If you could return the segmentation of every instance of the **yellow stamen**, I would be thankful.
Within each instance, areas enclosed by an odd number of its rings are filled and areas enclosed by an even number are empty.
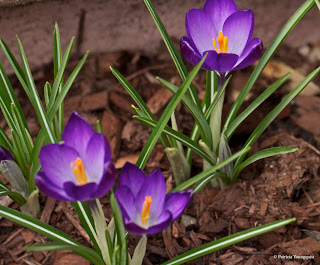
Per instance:
[[[80,185],[83,185],[88,183],[88,181],[86,173],[82,160],[79,158],[78,158],[73,162],[75,163],[71,163],[71,166],[73,173],[77,180]]]
[[[213,45],[217,53],[219,53],[219,51],[217,47],[215,39],[213,37]]]
[[[228,39],[226,35],[224,38],[223,33],[220,29],[219,34],[217,38],[218,44],[219,42],[220,53],[227,53],[228,45]],[[215,39],[213,39],[213,45],[217,53],[219,53],[219,51],[217,47]]]
[[[150,208],[152,201],[151,196],[146,196],[145,199],[143,206],[142,212],[141,215],[141,222],[143,226],[147,226],[148,220],[149,218]]]

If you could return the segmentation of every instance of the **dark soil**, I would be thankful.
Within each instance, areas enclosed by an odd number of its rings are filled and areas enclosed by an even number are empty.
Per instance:
[[[250,153],[272,146],[287,146],[300,148],[297,152],[269,158],[256,162],[243,171],[236,182],[220,191],[206,188],[194,196],[183,217],[195,222],[188,225],[181,218],[174,222],[171,227],[159,234],[149,236],[144,265],[159,264],[179,254],[206,243],[240,231],[273,221],[295,216],[296,222],[272,232],[247,240],[194,261],[189,264],[320,264],[320,191],[319,163],[320,159],[319,143],[320,131],[320,90],[314,83],[312,88],[307,87],[304,96],[300,96],[279,115],[254,146]],[[66,121],[72,111],[76,110],[94,126],[98,118],[101,122],[103,131],[111,143],[114,162],[119,170],[126,160],[135,163],[151,131],[133,119],[133,113],[131,106],[134,102],[113,76],[108,67],[112,65],[124,75],[137,90],[155,115],[159,117],[172,96],[154,77],[159,76],[178,85],[182,84],[178,74],[166,50],[162,47],[155,57],[148,57],[140,53],[123,52],[99,54],[91,54],[65,101],[65,115]],[[16,225],[6,219],[0,219],[0,265],[29,264],[74,264],[81,265],[90,263],[70,252],[38,253],[23,252],[26,246],[48,240],[31,231]],[[247,105],[278,78],[277,74],[292,68],[305,77],[318,63],[305,56],[299,55],[297,51],[282,47],[276,55],[271,67],[258,80],[244,105]],[[90,246],[90,241],[80,223],[71,203],[58,202],[40,195],[42,209],[41,220],[60,229],[85,245]],[[239,127],[231,141],[233,151],[239,150],[254,129],[269,111],[273,109],[296,83],[296,77],[292,77],[287,84],[280,88]],[[146,167],[147,173],[160,167],[167,179],[168,191],[173,187],[172,174],[162,146],[158,142]],[[226,93],[225,114],[251,74],[253,66],[235,73]],[[17,81],[11,78],[30,126],[32,137],[37,134],[39,127],[31,107]],[[179,129],[188,136],[193,124],[193,119],[184,106],[179,105],[176,112]],[[37,87],[42,88],[47,80],[52,83],[52,66],[48,65],[34,72]],[[204,93],[205,73],[204,71],[193,81],[201,98]],[[102,201],[107,221],[112,217],[108,199],[104,197]],[[201,171],[201,158],[194,156],[193,175]],[[140,238],[134,235],[129,242],[131,253]],[[16,209],[17,205],[13,204],[6,198],[1,198],[0,202]],[[300,256],[314,255],[313,260],[294,259],[293,255]],[[68,74],[76,64],[78,58],[73,58],[69,64]],[[10,134],[3,117],[0,124]],[[280,259],[277,255],[287,255],[288,259]]]

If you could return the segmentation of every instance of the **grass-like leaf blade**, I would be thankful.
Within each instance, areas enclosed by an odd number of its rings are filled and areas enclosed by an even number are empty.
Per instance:
[[[244,149],[245,148],[249,146],[251,147],[260,136],[270,124],[280,113],[301,91],[305,88],[320,71],[320,67],[316,69],[311,73],[295,88],[272,110],[256,128],[250,136],[244,145]],[[244,154],[236,161],[235,168],[239,166],[239,165],[243,160],[245,158],[246,154]]]
[[[81,221],[81,222],[89,236],[93,244],[98,251],[100,251],[100,246],[99,248],[97,233],[96,233],[94,221],[92,217],[89,209],[86,203],[85,202],[75,201],[77,202],[73,202],[73,205]]]
[[[177,191],[184,190],[192,185],[209,177],[213,175],[220,169],[231,162],[250,150],[250,147],[247,147],[234,154],[225,160],[220,162],[219,163],[204,171],[186,181],[178,186],[174,189],[171,191]],[[223,178],[224,176],[222,173],[221,177],[226,184],[230,183],[229,182],[228,178]]]
[[[210,146],[212,145],[212,141],[211,130],[207,121],[202,111],[201,107],[200,107],[194,103],[189,95],[185,94],[184,94],[181,100],[186,107],[187,107],[194,118],[196,122],[200,129],[200,133],[202,136],[204,141]],[[175,94],[179,89],[178,87],[171,83],[163,79],[158,77],[157,80],[162,84],[168,88],[169,90]]]
[[[150,110],[147,105],[138,93],[132,86],[116,69],[111,66],[110,65],[110,69],[113,74],[126,90],[130,95],[132,99],[133,99],[140,109],[140,110],[144,112],[147,117],[153,120],[155,120],[155,118],[151,111]],[[165,148],[168,147],[168,144],[166,140],[163,136],[160,136],[160,139]]]
[[[163,129],[166,125],[176,107],[181,100],[183,96],[187,89],[190,85],[195,76],[198,72],[206,57],[205,55],[202,60],[198,64],[191,72],[185,81],[184,81],[179,90],[173,97],[168,104],[164,112],[159,120],[157,125],[152,132],[143,149],[140,155],[136,164],[142,169],[143,169],[151,153],[153,148],[158,140],[161,134]]]
[[[232,106],[229,113],[225,123],[224,127],[228,128],[230,123],[233,121],[239,109],[256,80],[259,76],[264,68],[278,48],[283,41],[295,26],[303,17],[315,4],[314,0],[306,0],[301,6],[291,17],[277,35],[270,45],[261,58],[258,64],[255,68],[247,83],[241,91],[238,97]]]
[[[30,98],[29,98],[33,106],[40,124],[41,128],[43,128],[45,131],[47,135],[52,142],[55,142],[55,136],[52,131],[52,129],[49,122],[48,121],[47,116],[45,112],[35,85],[30,68],[28,64],[26,56],[24,50],[20,41],[18,37],[17,38],[17,39],[21,56],[22,64],[26,72],[25,75],[26,80],[25,80],[30,91]]]
[[[175,265],[182,264],[213,252],[224,248],[234,244],[248,239],[271,231],[286,225],[296,220],[294,218],[290,218],[262,225],[258,227],[252,228],[217,240],[206,244],[186,252],[162,264],[163,265]]]
[[[211,164],[213,165],[215,164],[211,157],[195,142],[185,135],[173,129],[166,125],[163,130],[163,134],[164,133],[170,136],[178,141],[198,154]],[[153,129],[156,127],[157,123],[156,121],[143,117],[137,116],[133,116],[133,118],[137,120],[143,124]]]
[[[164,26],[160,18],[156,12],[150,0],[144,0],[145,3],[158,29],[163,39],[172,58],[181,77],[184,82],[188,76],[188,72],[178,52],[169,36],[169,35]],[[188,89],[189,94],[192,99],[192,100],[196,105],[201,106],[195,87],[191,84],[190,83],[190,87]]]
[[[273,147],[265,149],[259,151],[247,159],[234,169],[234,171],[232,177],[232,182],[236,179],[240,172],[246,167],[252,163],[253,163],[261,159],[277,155],[285,154],[297,151],[298,149],[299,148],[281,147]]]
[[[45,236],[50,239],[57,242],[60,242],[76,246],[80,246],[80,243],[70,237],[54,227],[53,227],[30,216],[22,213],[16,210],[11,209],[11,208],[0,205],[0,216],[1,216],[9,220],[25,227]]]
[[[104,261],[98,253],[92,249],[81,245],[76,246],[68,244],[55,242],[51,242],[47,243],[28,246],[25,251],[41,252],[39,251],[59,251],[66,250],[71,251],[81,256],[96,265],[105,265]]]
[[[246,108],[229,126],[225,131],[224,133],[228,140],[232,135],[233,133],[242,122],[244,120],[259,106],[278,88],[284,83],[285,83],[287,79],[291,76],[291,72],[282,77],[269,87]]]

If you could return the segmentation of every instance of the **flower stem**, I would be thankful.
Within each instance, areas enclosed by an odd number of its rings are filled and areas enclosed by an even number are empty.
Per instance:
[[[212,134],[212,146],[210,147],[213,153],[217,154],[217,151],[219,144],[221,136],[221,122],[223,106],[225,93],[223,93],[214,109],[213,110],[210,117],[210,126]],[[218,83],[217,90],[215,93],[215,97],[218,93],[218,92],[224,84],[225,80],[226,82],[227,75],[221,73],[217,74],[218,79]],[[223,181],[218,178],[216,178],[212,180],[211,179],[210,183],[213,188],[222,188],[222,182]],[[204,170],[208,169],[209,164],[204,162],[203,167],[204,165]]]

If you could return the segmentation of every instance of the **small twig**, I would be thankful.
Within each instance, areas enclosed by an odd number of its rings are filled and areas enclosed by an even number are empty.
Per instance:
[[[90,237],[88,235],[85,230],[81,225],[78,220],[75,219],[72,214],[67,207],[67,204],[65,203],[62,204],[62,209],[64,213],[66,216],[74,226],[86,240],[90,243],[91,243]]]

